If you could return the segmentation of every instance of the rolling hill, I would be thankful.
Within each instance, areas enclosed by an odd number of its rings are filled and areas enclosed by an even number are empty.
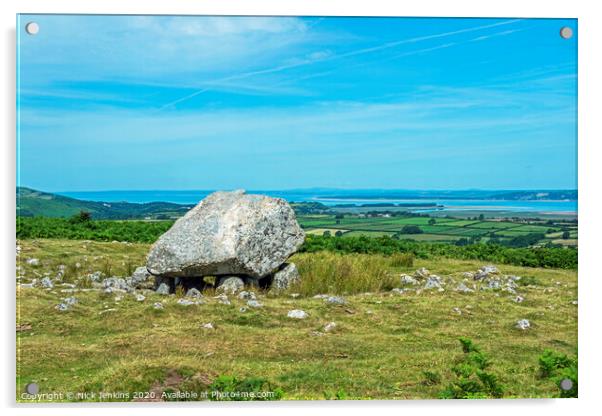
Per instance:
[[[16,187],[17,205],[17,216],[32,217],[39,216],[59,218],[70,217],[82,211],[89,212],[94,219],[167,219],[180,217],[194,205],[183,205],[165,202],[136,203],[120,202],[113,202],[109,203],[103,202],[85,201],[23,187]]]

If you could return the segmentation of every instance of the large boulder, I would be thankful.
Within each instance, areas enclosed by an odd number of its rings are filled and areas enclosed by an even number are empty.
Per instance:
[[[298,224],[293,210],[285,200],[261,195],[252,195],[240,190],[231,192],[216,192],[208,196],[173,225],[152,247],[147,259],[147,268],[150,274],[172,278],[217,275],[243,275],[259,278],[269,275],[300,247],[304,240],[305,234]]]

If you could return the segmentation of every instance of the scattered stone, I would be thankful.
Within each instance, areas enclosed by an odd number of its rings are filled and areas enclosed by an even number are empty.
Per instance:
[[[170,290],[169,286],[165,283],[161,283],[157,289],[156,288],[156,293],[163,295],[169,295],[170,291]]]
[[[393,293],[399,294],[399,295],[403,294],[406,290],[402,288],[394,288],[390,291]]]
[[[424,289],[432,289],[436,288],[440,290],[442,282],[440,277],[435,275],[431,275],[427,277],[427,280],[425,284]]]
[[[227,295],[223,294],[221,294],[217,296],[214,298],[218,299],[218,302],[222,304],[228,305],[232,304],[231,303],[228,298]]]
[[[459,315],[463,314],[462,313],[461,309],[457,307],[453,307],[455,308],[451,308],[453,309],[451,310]]]
[[[485,265],[480,268],[480,272],[481,271],[488,274],[495,274],[499,273],[499,271],[496,266],[490,265]]]
[[[140,294],[136,294],[135,299],[137,300],[135,301],[141,302],[145,300],[146,299],[144,295]]]
[[[192,288],[187,291],[185,296],[187,297],[194,298],[199,298],[203,297],[202,293],[197,289],[196,288]]]
[[[337,326],[335,322],[330,322],[326,324],[323,329],[324,332],[331,332],[335,330]]]
[[[263,306],[263,304],[262,304],[256,300],[252,299],[247,301],[247,306],[255,308],[259,308]]]
[[[298,224],[293,210],[285,200],[261,195],[249,195],[241,190],[230,192],[215,192],[208,196],[176,222],[153,246],[148,256],[147,267],[151,274],[172,277],[205,276],[212,275],[244,275],[260,278],[265,277],[280,266],[292,254],[300,247],[304,240],[305,234]]]
[[[47,277],[44,277],[40,282],[42,287],[50,289],[54,287],[54,285],[51,279]]]
[[[318,294],[312,297],[315,299],[325,299],[329,297],[329,295],[325,294]]]
[[[27,264],[33,266],[39,266],[40,262],[39,259],[35,258],[30,258],[26,260],[26,262]]]
[[[325,299],[326,303],[333,304],[343,305],[347,303],[345,299],[341,297],[335,296],[330,296]]]
[[[475,276],[476,275],[472,272],[463,272],[462,275],[463,278],[470,280],[474,280]]]
[[[234,294],[244,289],[244,282],[242,278],[235,276],[225,276],[219,278],[217,286],[217,291],[222,293],[229,294]]]
[[[519,295],[514,298],[514,302],[518,303],[522,303],[524,301],[524,297],[523,297]]]
[[[97,272],[91,273],[86,276],[88,280],[89,280],[92,282],[98,282],[102,279],[103,275],[103,273],[99,271],[95,271]],[[76,265],[76,267],[78,263],[79,264],[78,262]]]
[[[210,323],[206,323],[202,325],[202,328],[210,330],[214,330],[215,328],[213,324],[209,322]]]
[[[487,290],[496,290],[501,288],[501,283],[499,280],[495,279],[490,279],[492,280],[488,280],[486,286],[483,286],[482,289]]]
[[[578,300],[575,300],[570,303],[573,305],[578,305]]]
[[[526,330],[530,328],[531,326],[530,321],[526,319],[522,319],[516,322],[516,328],[523,330]]]
[[[305,311],[297,309],[293,310],[292,310],[287,313],[287,317],[295,319],[304,319],[308,317],[309,316]]]
[[[300,297],[300,294],[298,293],[293,293],[289,295],[290,297],[295,299]]]
[[[282,265],[279,271],[274,274],[272,284],[272,288],[279,290],[285,290],[295,283],[299,281],[300,276],[297,268],[294,263],[286,263]]]
[[[474,290],[468,287],[462,282],[460,282],[456,288],[455,290],[459,292],[465,293],[469,293],[474,292]]]
[[[244,307],[240,307],[239,310],[239,312],[243,313],[247,311],[247,308],[243,306]]]
[[[122,296],[116,296],[114,300],[115,302],[119,302],[123,299]]]
[[[255,300],[256,298],[256,296],[254,292],[248,291],[243,291],[238,294],[238,298],[244,300]]]
[[[69,305],[74,305],[79,302],[78,301],[75,297],[68,297],[63,299],[63,302]]]
[[[106,289],[110,288],[117,291],[132,291],[132,287],[128,285],[125,279],[117,277],[106,278],[102,283],[104,288]]]
[[[137,267],[130,277],[127,279],[127,283],[131,286],[135,288],[152,288],[154,284],[153,277],[147,270],[146,266]]]
[[[61,312],[66,311],[70,309],[70,306],[68,304],[64,303],[60,303],[56,305],[55,308],[56,309]]]
[[[155,302],[153,305],[153,308],[158,310],[160,309],[164,309],[163,304],[159,302]]]
[[[402,274],[400,278],[400,281],[401,285],[416,285],[419,283],[418,282],[415,278],[411,276],[406,274]]]
[[[419,279],[425,279],[429,277],[430,275],[430,271],[423,267],[419,269],[414,273],[414,275],[415,277]]]
[[[183,298],[179,299],[178,299],[177,303],[180,305],[184,306],[188,306],[196,304],[194,303],[196,302]]]

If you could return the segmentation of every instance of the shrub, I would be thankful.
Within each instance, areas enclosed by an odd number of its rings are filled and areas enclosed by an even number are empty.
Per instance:
[[[405,225],[401,230],[401,234],[419,234],[423,233],[423,231],[419,226],[415,225]]]
[[[462,347],[463,355],[451,369],[455,377],[453,381],[448,384],[447,388],[440,392],[440,397],[446,399],[499,398],[503,396],[503,387],[498,381],[497,376],[488,371],[492,363],[488,357],[468,338],[460,338],[459,340]]]
[[[441,376],[439,373],[435,372],[427,371],[423,371],[423,373],[424,379],[422,383],[427,386],[436,385],[441,383]]]
[[[565,398],[578,397],[578,368],[577,357],[572,358],[562,353],[546,349],[539,358],[540,377],[552,380],[557,386],[559,390],[559,397]],[[565,390],[562,386],[562,382],[567,379],[572,383],[571,389]]]

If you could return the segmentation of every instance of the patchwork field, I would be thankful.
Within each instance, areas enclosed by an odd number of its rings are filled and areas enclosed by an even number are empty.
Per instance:
[[[478,238],[486,241],[492,238],[496,238],[502,242],[506,242],[516,237],[532,234],[543,234],[543,238],[537,240],[538,244],[552,243],[567,246],[577,246],[577,232],[575,224],[552,221],[551,224],[535,224],[522,221],[486,220],[465,220],[454,218],[408,217],[376,216],[372,217],[348,214],[338,219],[336,215],[322,214],[324,215],[299,215],[299,221],[308,233],[320,235],[327,230],[333,235],[338,229],[346,236],[355,236],[362,235],[374,237],[385,235],[392,236],[396,235],[399,239],[409,239],[419,241],[455,242],[461,238]],[[416,226],[420,228],[421,234],[403,233],[403,226]],[[569,230],[569,238],[562,239],[563,232]]]
[[[470,338],[491,361],[486,372],[495,376],[503,397],[557,397],[560,393],[555,381],[542,375],[539,360],[546,348],[573,357],[577,348],[577,271],[498,265],[502,276],[520,276],[515,294],[503,289],[491,289],[464,277],[463,272],[475,272],[484,262],[437,258],[412,261],[411,257],[372,255],[343,255],[325,252],[295,254],[292,259],[299,268],[304,283],[281,295],[254,290],[262,307],[254,308],[236,296],[229,296],[230,304],[223,304],[210,289],[203,294],[202,304],[179,305],[182,294],[163,296],[147,290],[134,293],[106,293],[91,286],[86,276],[97,271],[106,275],[127,276],[135,267],[143,264],[149,245],[141,244],[39,239],[19,241],[17,307],[17,400],[25,402],[36,399],[22,397],[26,383],[38,382],[41,393],[82,393],[56,400],[151,400],[191,400],[178,394],[227,391],[234,387],[273,392],[276,399],[417,399],[436,398],[450,386],[459,385],[453,368],[466,356],[457,338]],[[399,291],[401,273],[413,274],[421,266],[442,277],[442,289],[424,289],[424,282]],[[52,288],[27,285],[48,275],[56,282]],[[59,311],[55,307],[69,297],[77,300],[68,311]],[[293,308],[307,312],[307,319],[293,319],[286,316]],[[344,304],[313,296],[320,294],[342,296]],[[475,289],[466,293],[455,290],[460,281]],[[530,321],[528,330],[515,327],[522,318]],[[94,392],[112,393],[104,398],[85,396]],[[60,279],[54,278],[61,269],[64,273]],[[154,303],[161,303],[163,309],[155,309]]]

